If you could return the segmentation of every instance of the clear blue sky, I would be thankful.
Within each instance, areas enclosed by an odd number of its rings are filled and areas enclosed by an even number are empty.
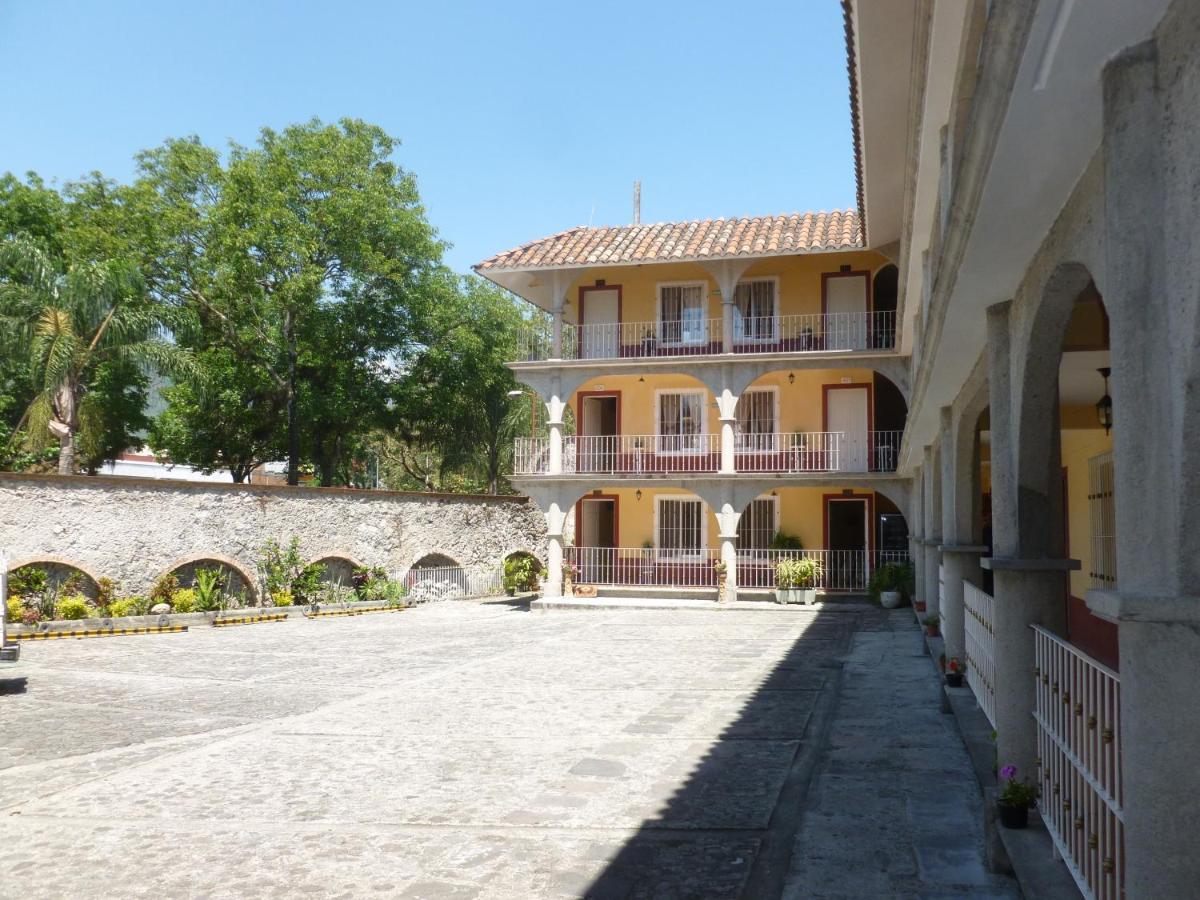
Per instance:
[[[170,137],[196,134],[213,146],[253,142],[260,126],[353,116],[378,124],[403,141],[397,161],[416,174],[431,220],[453,247],[446,260],[459,271],[500,250],[574,225],[630,222],[632,181],[643,181],[643,222],[846,208],[855,202],[841,11],[836,0],[753,2],[461,2],[441,0],[422,2],[134,0],[0,0],[0,170],[35,170],[48,179],[69,180],[95,169],[122,181],[132,177],[134,153]]]

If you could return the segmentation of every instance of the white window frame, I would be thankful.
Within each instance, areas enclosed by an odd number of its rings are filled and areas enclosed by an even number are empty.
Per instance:
[[[763,337],[747,337],[743,334],[739,336],[738,331],[744,326],[736,324],[734,337],[735,343],[742,345],[751,344],[765,344],[779,341],[779,326],[781,313],[780,282],[779,276],[771,276],[756,276],[742,279],[738,281],[737,286],[762,282],[769,282],[773,284],[773,312],[771,316],[771,332],[769,336]],[[735,306],[735,322],[741,323],[742,319],[741,312],[737,311]]]
[[[708,548],[708,513],[704,500],[691,494],[656,494],[653,515],[653,538],[656,559],[681,562],[697,562],[702,560]],[[699,504],[701,513],[699,546],[694,553],[661,547],[660,540],[661,506],[663,501],[681,501]]]
[[[654,411],[653,409],[655,434],[654,451],[657,455],[671,455],[675,456],[700,453],[704,452],[705,437],[708,433],[707,417],[708,393],[704,388],[661,388],[655,390]],[[699,429],[696,434],[698,439],[695,448],[664,451],[662,437],[669,437],[662,433],[661,402],[664,395],[684,395],[692,394],[700,397],[700,414]]]
[[[704,281],[673,281],[656,283],[656,326],[659,336],[658,344],[662,346],[674,347],[703,345],[709,340],[708,329],[708,302],[709,284]],[[701,337],[697,340],[690,340],[682,338],[677,341],[669,341],[664,338],[663,299],[663,289],[673,287],[683,288],[690,287],[699,287],[701,295],[700,310]]]
[[[747,388],[740,396],[738,402],[739,409],[743,398],[752,393],[769,393],[773,395],[772,409],[773,427],[770,433],[771,437],[769,444],[761,448],[764,452],[774,452],[777,448],[777,436],[780,432],[780,396],[779,385],[767,385],[766,386]],[[740,427],[740,412],[735,408],[736,419],[735,424],[735,451],[740,452],[752,452],[752,449],[742,442],[742,433]]]
[[[777,495],[773,495],[769,493],[763,493],[753,499],[750,503],[761,501],[767,501],[771,502],[773,506],[772,525],[772,541],[776,534],[780,532],[781,512],[781,506],[780,499]],[[761,553],[766,552],[769,548],[743,548],[738,546],[738,550],[739,556],[744,550],[748,553]],[[743,517],[750,507],[748,503],[746,509],[742,512]],[[741,520],[739,518],[739,528],[741,524]]]

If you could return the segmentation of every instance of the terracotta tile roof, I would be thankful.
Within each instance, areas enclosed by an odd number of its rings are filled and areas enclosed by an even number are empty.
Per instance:
[[[577,267],[652,262],[698,261],[749,256],[766,256],[849,249],[863,246],[858,214],[852,210],[746,218],[716,219],[674,223],[645,224],[611,227],[576,227],[496,255],[473,267],[480,272],[544,268]]]
[[[867,231],[864,196],[862,127],[859,112],[859,91],[853,17],[852,0],[842,0],[844,23],[844,34],[846,46],[850,113],[852,127],[856,188],[857,207],[864,236]]]

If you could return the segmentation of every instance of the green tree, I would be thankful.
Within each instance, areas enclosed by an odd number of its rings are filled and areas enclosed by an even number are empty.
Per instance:
[[[278,132],[264,128],[255,147],[232,146],[226,163],[195,139],[174,141],[140,156],[141,176],[129,195],[140,210],[145,271],[153,292],[188,313],[199,332],[218,332],[241,366],[260,368],[277,391],[286,414],[288,483],[297,484],[304,448],[317,460],[323,482],[333,479],[357,440],[386,417],[388,362],[404,358],[420,339],[428,309],[425,286],[437,274],[442,245],[425,217],[414,178],[391,160],[398,142],[376,127],[349,118],[333,126],[314,121]]]
[[[80,426],[76,454],[78,469],[90,475],[96,475],[105,463],[115,459],[128,448],[139,444],[150,425],[146,412],[150,379],[143,369],[128,359],[119,356],[97,366],[80,403]]]
[[[162,394],[167,406],[150,427],[149,443],[163,462],[193,466],[209,474],[219,469],[228,469],[235,483],[244,483],[256,468],[266,462],[283,458],[285,451],[285,421],[279,395],[266,372],[258,366],[240,361],[236,353],[228,347],[213,345],[196,353],[196,362],[202,376],[200,381],[189,379],[163,389]]]
[[[58,472],[72,474],[76,467],[76,440],[81,424],[81,403],[92,379],[106,363],[124,363],[167,371],[179,371],[187,367],[187,356],[159,334],[163,321],[156,306],[146,299],[137,270],[120,260],[70,264],[63,272],[43,249],[28,239],[15,237],[0,245],[0,325],[10,346],[18,342],[27,346],[34,399],[25,416],[32,421],[42,422],[59,443]]]

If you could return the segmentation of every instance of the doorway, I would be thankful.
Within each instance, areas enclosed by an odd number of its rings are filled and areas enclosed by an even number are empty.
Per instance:
[[[601,496],[591,495],[580,500],[577,509],[578,534],[577,539],[580,583],[611,583],[615,568],[618,540],[618,499],[614,496]]]
[[[620,393],[579,392],[579,437],[577,451],[577,471],[594,473],[615,471],[619,456],[620,412]]]
[[[841,433],[836,470],[850,472],[866,472],[868,468],[868,434],[870,427],[871,386],[866,384],[828,385],[824,387],[825,431]]]
[[[866,585],[867,559],[870,543],[871,498],[859,495],[827,495],[825,499],[825,530],[828,553],[826,580],[829,588],[837,590],[864,590]]]
[[[580,318],[581,324],[579,358],[618,358],[620,354],[620,316],[621,298],[620,287],[580,288]]]
[[[868,312],[870,308],[870,273],[866,271],[845,271],[836,273],[825,273],[822,278],[823,286],[823,310],[826,315],[826,349],[866,349],[869,345]]]

